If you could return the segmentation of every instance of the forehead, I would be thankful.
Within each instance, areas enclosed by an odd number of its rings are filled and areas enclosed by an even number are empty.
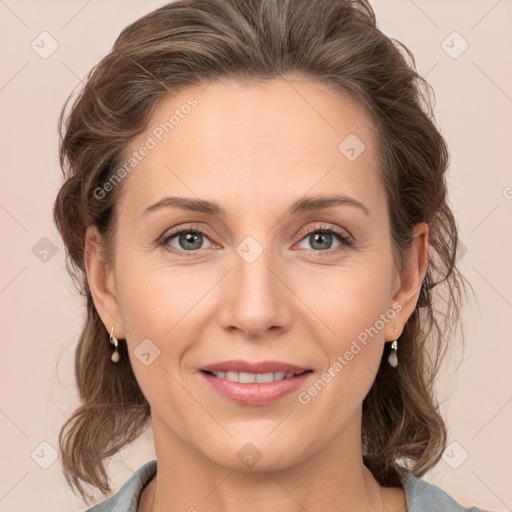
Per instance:
[[[278,201],[296,198],[309,192],[316,194],[338,192],[352,195],[359,199],[383,194],[378,178],[374,128],[363,107],[352,99],[333,90],[324,84],[303,80],[280,80],[254,84],[226,81],[191,87],[176,95],[165,97],[156,107],[146,130],[133,141],[123,157],[127,161],[134,152],[138,154],[136,164],[129,173],[124,195],[129,195],[133,211],[142,211],[149,203],[168,195],[217,200],[228,199],[240,203],[251,197],[251,207],[267,208],[273,197]],[[142,151],[144,145],[150,149]]]

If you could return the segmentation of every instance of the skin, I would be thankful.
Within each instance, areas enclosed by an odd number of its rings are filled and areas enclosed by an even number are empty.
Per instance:
[[[150,404],[158,471],[143,493],[137,511],[225,511],[315,511],[407,510],[402,488],[381,488],[362,462],[361,429],[362,403],[375,377],[386,341],[396,340],[415,307],[426,268],[428,225],[415,225],[409,256],[399,269],[392,256],[385,189],[378,178],[375,131],[362,106],[315,81],[277,80],[258,85],[227,81],[191,88],[158,104],[147,130],[136,138],[127,153],[140,147],[154,128],[192,95],[199,103],[127,176],[118,209],[119,219],[113,268],[102,265],[99,249],[100,236],[93,226],[87,230],[85,259],[87,275],[96,306],[108,333],[115,325],[115,336],[128,344],[131,362],[140,387]],[[201,366],[229,359],[278,360],[314,369],[301,390],[306,390],[346,352],[358,335],[396,304],[402,308],[308,405],[299,403],[296,392],[268,406],[250,406],[232,402],[211,390],[198,371]],[[141,217],[143,210],[168,195],[218,202],[226,211],[225,217],[167,207]],[[351,205],[337,205],[315,211],[286,215],[290,204],[306,195],[321,196],[336,193],[347,195],[365,205],[370,215]],[[186,251],[188,246],[176,235],[163,246],[155,242],[172,228],[202,228],[208,233],[193,246],[197,257],[178,256],[168,251]],[[341,228],[353,238],[353,246],[346,246],[335,234],[315,245],[313,234],[318,223]],[[356,160],[350,162],[337,148],[349,134],[355,134],[367,147]],[[161,355],[146,367],[133,352],[147,338],[159,348]],[[261,255],[249,264],[235,250],[250,235],[262,248]],[[263,455],[253,467],[245,467],[236,453],[250,441]]]

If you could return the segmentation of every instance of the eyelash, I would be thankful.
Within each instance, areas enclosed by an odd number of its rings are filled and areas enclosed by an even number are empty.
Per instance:
[[[307,250],[308,253],[314,253],[315,255],[326,256],[332,255],[344,250],[348,247],[353,247],[353,241],[345,232],[334,226],[319,224],[321,225],[316,225],[310,230],[302,234],[300,241],[302,241],[308,236],[317,232],[328,233],[337,235],[341,243],[341,246],[335,249],[330,249],[322,251],[316,250]],[[166,250],[175,256],[198,257],[197,253],[201,250],[186,251],[172,250],[167,249],[168,243],[169,241],[182,233],[188,233],[201,234],[210,239],[210,237],[207,232],[200,228],[185,227],[173,232],[164,235],[158,245],[164,246]],[[208,253],[211,249],[206,249]]]

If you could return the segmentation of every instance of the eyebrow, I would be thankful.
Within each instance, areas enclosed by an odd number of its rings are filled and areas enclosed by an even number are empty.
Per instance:
[[[323,209],[333,206],[345,205],[357,208],[371,218],[371,214],[365,205],[353,198],[342,194],[336,194],[327,196],[305,196],[292,204],[287,213],[289,215],[296,215],[301,213]],[[174,197],[166,197],[144,209],[142,215],[143,217],[158,209],[169,207],[176,207],[187,210],[221,217],[225,217],[226,211],[219,204],[205,200]]]

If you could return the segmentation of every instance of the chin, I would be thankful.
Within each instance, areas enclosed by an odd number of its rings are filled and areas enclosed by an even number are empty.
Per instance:
[[[265,439],[266,433],[257,438],[245,436],[243,439],[232,439],[223,446],[221,443],[216,444],[216,452],[209,454],[209,458],[216,463],[227,468],[238,471],[256,472],[265,471],[278,471],[289,467],[300,462],[302,452],[297,452],[298,442],[289,436],[286,443],[276,440],[270,441],[269,438]]]

